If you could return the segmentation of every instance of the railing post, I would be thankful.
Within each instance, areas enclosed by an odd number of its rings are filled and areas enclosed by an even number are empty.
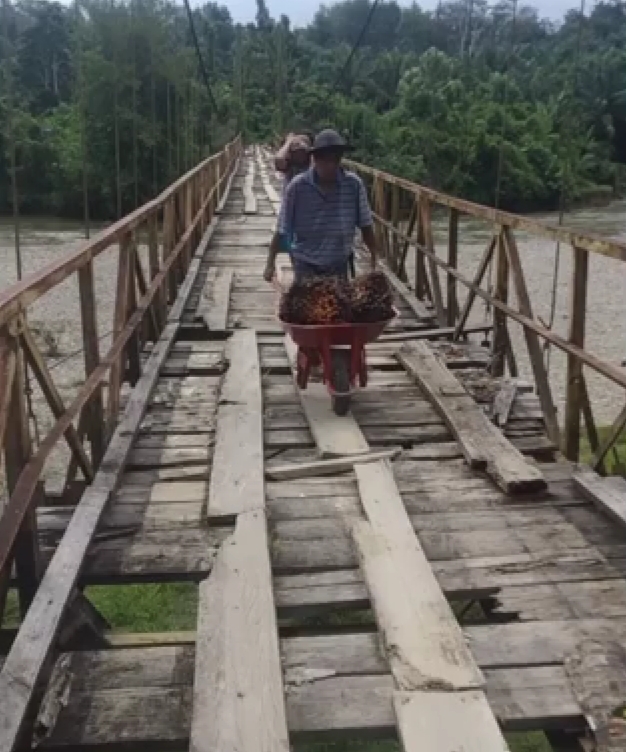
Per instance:
[[[509,343],[507,332],[507,315],[494,305],[493,310],[493,326],[492,355],[491,372],[493,376],[502,376],[505,370],[506,354]],[[494,294],[495,299],[506,304],[508,300],[509,266],[509,262],[505,247],[502,232],[497,237],[496,256],[496,282]]]
[[[575,355],[567,354],[567,390],[565,414],[564,441],[563,451],[568,460],[578,461],[580,450],[580,419],[583,395],[583,387],[582,383],[583,367],[581,362]],[[574,246],[573,255],[572,293],[570,307],[570,319],[569,342],[580,348],[584,348],[588,275],[588,252]]]
[[[530,360],[549,438],[558,446],[560,445],[560,432],[556,410],[539,340],[537,333],[524,326],[524,334],[526,341]],[[508,256],[512,277],[516,292],[520,313],[529,319],[533,318],[532,306],[528,292],[515,237],[509,227],[503,227],[503,240]]]
[[[93,260],[86,265],[80,268],[78,272],[85,370],[86,378],[100,365],[100,355],[94,277]],[[104,422],[104,413],[102,387],[98,386],[94,391],[89,404],[85,407],[86,413],[86,431],[91,447],[93,469],[98,467],[104,454],[105,445]]]
[[[128,232],[120,241],[119,253],[112,341],[118,337],[124,328],[127,318],[130,252],[132,237]],[[125,347],[113,363],[110,372],[107,405],[107,428],[108,438],[111,437],[117,423],[120,406],[120,392],[126,359],[126,349]]]
[[[124,325],[137,309],[136,267],[138,251],[137,246],[136,237],[132,234],[129,241],[128,256],[128,274],[126,315]],[[141,326],[140,324],[130,337],[127,346],[128,372],[128,378],[133,387],[141,376],[141,363],[140,354],[142,346],[140,339]]]
[[[439,275],[438,266],[432,258],[428,257],[427,259],[430,272],[430,298],[435,307],[438,322],[440,326],[445,325],[446,317],[443,304],[443,299]],[[423,237],[423,244],[426,250],[432,254],[436,254],[436,250],[432,225],[432,209],[430,200],[424,196],[420,201],[420,226]]]
[[[391,189],[391,222],[393,227],[396,232],[392,232],[391,245],[392,267],[393,272],[398,274],[400,270],[400,250],[399,239],[397,233],[399,226],[400,195],[398,185],[394,184]]]
[[[458,236],[459,214],[457,209],[451,208],[449,212],[448,243],[448,253],[447,262],[450,267],[456,270],[458,267]],[[455,326],[458,313],[457,284],[456,278],[451,274],[447,274],[447,323],[449,327]]]
[[[16,358],[15,349],[12,345],[8,331],[6,327],[0,331],[0,450],[3,450],[11,403],[12,390],[16,367]],[[0,626],[3,617],[10,578],[10,564],[0,569]],[[0,500],[0,518],[3,512],[3,504]]]
[[[156,212],[150,215],[148,222],[148,260],[150,281],[153,281],[160,271],[159,252],[158,213]],[[158,323],[159,333],[163,328],[167,313],[167,304],[165,288],[165,284],[162,284],[155,296],[152,306],[156,314],[156,319]]]
[[[174,225],[175,221],[174,202],[175,198],[173,197],[166,202],[164,210],[163,231],[163,261],[165,262],[169,257],[175,245],[175,230]],[[167,282],[170,305],[174,302],[177,294],[177,290],[175,270],[172,265],[167,274]]]
[[[32,455],[32,450],[29,421],[25,392],[26,384],[26,371],[24,355],[18,343],[19,331],[13,331],[11,335],[11,346],[14,350],[15,358],[15,372],[11,388],[11,397],[8,415],[8,424],[10,428],[5,437],[5,455],[7,490],[10,497],[22,471]],[[35,494],[15,539],[13,550],[17,575],[19,600],[21,614],[25,615],[37,589],[41,572],[41,560],[38,537],[36,509],[39,494]],[[14,321],[18,330],[22,321]]]

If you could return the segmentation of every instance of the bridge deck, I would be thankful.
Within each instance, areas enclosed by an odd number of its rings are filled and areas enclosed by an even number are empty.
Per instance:
[[[387,525],[408,519],[417,537],[383,563],[391,569],[424,553],[441,590],[459,618],[474,660],[482,671],[487,699],[504,729],[582,729],[581,697],[565,664],[585,637],[623,642],[626,637],[626,550],[622,533],[574,488],[570,465],[559,459],[545,435],[538,401],[532,393],[518,394],[504,434],[544,474],[549,489],[532,495],[508,497],[487,474],[469,468],[448,426],[394,355],[401,343],[388,336],[369,348],[370,385],[354,397],[353,419],[372,451],[399,448],[390,468],[382,461],[327,475],[276,480],[287,466],[319,460],[310,426],[293,381],[283,335],[275,319],[275,295],[260,278],[266,247],[275,219],[257,157],[244,159],[186,304],[181,333],[164,365],[120,487],[97,532],[82,573],[83,584],[205,580],[235,530],[235,521],[258,511],[258,506],[228,510],[229,499],[209,499],[217,473],[233,477],[218,481],[245,505],[259,489],[255,466],[254,392],[260,387],[269,554],[278,625],[287,722],[291,739],[401,737],[408,751],[419,709],[410,702],[439,700],[438,687],[407,678],[397,664],[415,660],[413,637],[425,625],[411,624],[407,653],[401,657],[409,614],[398,602],[433,586],[423,570],[403,573],[404,585],[388,581],[388,594],[377,588],[377,566],[383,564],[364,544],[368,534],[383,541]],[[197,671],[208,663],[195,652],[196,633],[114,635],[107,650],[74,652],[62,668],[73,675],[67,702],[56,715],[46,747],[69,749],[187,749],[193,724],[195,749],[235,749],[224,742],[204,741],[199,710],[217,706],[203,695]],[[452,347],[446,342],[436,347],[452,373],[475,388],[477,399],[486,399],[485,353],[476,343]],[[386,484],[395,481],[403,504],[378,518],[368,508],[368,478],[375,464]],[[51,553],[72,512],[68,507],[49,506],[38,513],[46,550]],[[450,665],[450,694],[477,689],[471,700],[481,702],[482,679],[473,684],[470,655],[460,654]],[[434,322],[417,318],[411,307],[399,297],[401,317],[393,330],[437,339]],[[254,383],[254,369],[241,376],[236,397],[223,394],[238,367],[257,360],[257,352],[244,354],[235,341],[249,342],[248,330],[256,330],[260,386]],[[208,590],[200,596],[200,609],[213,605],[201,629],[219,616],[216,595]],[[237,436],[229,455],[220,442],[244,420],[252,420],[250,430]],[[438,605],[432,611],[454,638],[453,618]],[[216,330],[209,333],[201,316],[211,309]],[[257,211],[245,215],[246,206],[252,184]],[[219,327],[220,304],[229,300],[225,327]],[[237,651],[227,640],[209,650]],[[264,632],[259,626],[259,659],[262,664]],[[431,602],[415,606],[419,613],[430,613]],[[454,672],[468,667],[468,684]],[[257,749],[284,749],[279,741]]]

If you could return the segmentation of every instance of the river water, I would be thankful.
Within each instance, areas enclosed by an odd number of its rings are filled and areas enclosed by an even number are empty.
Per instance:
[[[626,263],[592,254],[590,260],[586,347],[598,356],[619,365],[626,357]],[[68,357],[81,343],[77,285],[73,278],[45,296],[34,307],[30,319],[51,361]],[[22,220],[21,240],[24,274],[34,272],[79,245],[83,238],[82,227],[77,223],[41,218]],[[555,243],[519,232],[517,236],[523,267],[535,314],[548,323],[550,317],[556,248]],[[626,201],[620,201],[603,208],[590,208],[570,213],[564,223],[581,230],[585,229],[604,235],[626,239]],[[96,260],[96,284],[99,308],[100,333],[106,335],[112,323],[116,265],[115,250],[111,249]],[[490,228],[485,224],[471,218],[460,222],[459,268],[466,276],[471,277],[490,237]],[[586,369],[596,419],[601,423],[610,422],[625,400],[620,389]],[[560,334],[567,336],[572,256],[569,246],[562,246],[556,289],[556,302],[553,329]],[[0,218],[0,289],[12,284],[16,278],[12,220]],[[565,389],[565,357],[553,349],[550,359],[550,379],[561,413]],[[73,391],[82,379],[82,360],[78,357],[56,368],[65,391]],[[531,377],[521,328],[511,322],[511,333],[522,374]],[[440,253],[444,252],[446,242],[445,221],[436,221],[435,236]],[[484,316],[483,301],[477,301],[472,317],[475,322]],[[545,214],[536,218],[556,222],[555,215]],[[461,286],[459,297],[462,304],[465,294]]]

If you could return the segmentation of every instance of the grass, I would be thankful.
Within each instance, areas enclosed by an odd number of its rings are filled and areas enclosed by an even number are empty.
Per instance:
[[[608,453],[605,459],[606,470],[608,474],[626,476],[626,433],[622,432],[615,444],[614,448]],[[580,452],[580,461],[587,464],[591,463],[594,455],[589,442],[588,438],[585,434],[581,439]],[[598,428],[598,437],[601,446],[607,438],[612,428],[608,426]]]

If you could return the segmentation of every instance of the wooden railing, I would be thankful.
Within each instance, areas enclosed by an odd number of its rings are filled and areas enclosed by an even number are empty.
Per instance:
[[[135,384],[142,372],[141,352],[148,341],[157,341],[171,313],[179,285],[185,277],[195,249],[221,202],[243,147],[238,137],[221,152],[202,162],[150,202],[104,230],[96,237],[0,294],[0,445],[4,454],[5,505],[0,498],[0,622],[12,565],[17,570],[21,612],[26,611],[40,580],[42,567],[37,536],[36,509],[43,493],[42,474],[46,462],[64,436],[71,453],[64,486],[69,489],[79,469],[87,484],[93,479],[118,420],[122,384],[126,379]],[[66,405],[29,326],[28,315],[33,303],[77,274],[85,377],[71,403]],[[103,358],[100,353],[102,323],[95,288],[94,260],[107,253],[117,253],[116,284],[110,347]],[[34,445],[29,417],[27,373],[32,374],[55,420],[49,431]],[[148,246],[142,254],[141,240]]]
[[[586,366],[626,390],[626,370],[598,357],[585,349],[589,253],[597,254],[626,262],[626,243],[545,223],[452,197],[358,163],[348,162],[348,166],[362,177],[369,190],[380,251],[389,268],[404,282],[409,282],[407,273],[409,252],[413,253],[414,278],[410,283],[417,297],[432,302],[439,323],[451,327],[454,339],[461,337],[476,298],[485,300],[493,310],[492,374],[517,376],[517,364],[508,329],[509,318],[522,326],[529,359],[549,436],[570,460],[579,460],[582,416],[594,456],[593,467],[602,472],[604,460],[626,425],[626,407],[621,411],[603,443],[599,441],[584,373]],[[559,243],[574,255],[570,288],[569,328],[568,337],[559,336],[535,316],[514,231]],[[490,228],[490,238],[471,280],[459,271],[459,219],[464,216],[481,220]],[[567,354],[567,378],[564,421],[559,425],[550,381],[543,357],[543,341]],[[448,222],[445,260],[438,255],[434,240],[433,213],[444,209]],[[495,281],[491,290],[481,287],[492,262],[495,266]],[[464,305],[460,308],[458,300],[458,283],[469,290]],[[509,285],[512,281],[518,308],[509,305]],[[444,274],[445,285],[441,284],[440,272]]]

